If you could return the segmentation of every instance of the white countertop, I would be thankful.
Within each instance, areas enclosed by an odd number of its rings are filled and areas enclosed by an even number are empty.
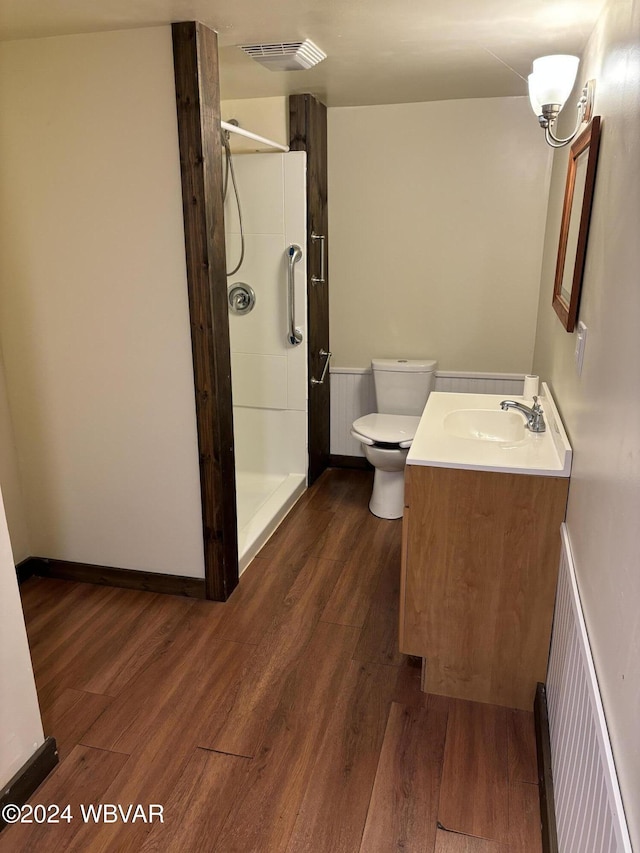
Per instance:
[[[522,440],[513,442],[488,441],[451,435],[444,427],[444,419],[451,411],[475,409],[499,410],[501,401],[508,398],[532,406],[532,401],[519,396],[487,394],[466,394],[443,392],[431,392],[407,457],[407,464],[428,466],[549,476],[570,477],[572,451],[558,412],[547,385],[543,382],[539,401],[542,407],[546,424],[546,432],[537,435],[526,429]]]

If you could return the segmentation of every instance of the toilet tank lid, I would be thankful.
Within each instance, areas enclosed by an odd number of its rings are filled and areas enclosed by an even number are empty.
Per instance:
[[[380,371],[417,372],[430,373],[436,370],[437,364],[437,360],[421,359],[372,359],[372,366],[373,370]]]

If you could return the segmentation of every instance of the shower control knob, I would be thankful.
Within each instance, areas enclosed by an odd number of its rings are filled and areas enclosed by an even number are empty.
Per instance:
[[[250,313],[254,306],[256,301],[256,296],[252,287],[244,283],[238,282],[229,286],[228,291],[228,301],[231,313],[239,315],[244,315]]]

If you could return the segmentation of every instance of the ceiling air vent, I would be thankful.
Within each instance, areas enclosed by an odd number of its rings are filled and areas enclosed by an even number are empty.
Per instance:
[[[268,44],[246,45],[240,47],[248,56],[272,71],[296,71],[309,69],[326,58],[326,54],[311,41],[307,39],[302,42],[285,42]]]

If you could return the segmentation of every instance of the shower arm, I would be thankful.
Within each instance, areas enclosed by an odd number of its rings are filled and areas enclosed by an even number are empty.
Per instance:
[[[296,328],[295,323],[295,284],[294,267],[296,263],[302,259],[302,250],[298,244],[292,244],[287,248],[288,264],[288,292],[289,314],[289,324],[288,341],[292,346],[296,346],[302,343],[303,335],[300,329]]]

